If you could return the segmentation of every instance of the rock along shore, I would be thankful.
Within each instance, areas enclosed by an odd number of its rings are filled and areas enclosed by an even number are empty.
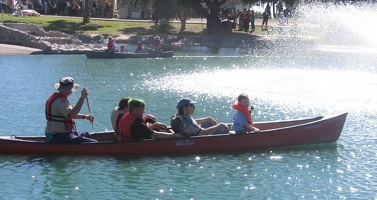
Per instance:
[[[5,23],[4,25],[0,25],[0,43],[16,45],[38,49],[40,51],[33,51],[32,54],[82,54],[86,51],[100,50],[101,51],[105,49],[106,47],[107,40],[110,35],[71,35],[56,31],[44,31],[43,27],[34,24],[16,23]],[[227,34],[214,36],[212,35],[192,36],[184,35],[159,35],[164,41],[165,48],[169,49],[169,46],[205,46],[211,48],[252,48],[255,50],[260,49],[273,48],[278,44],[284,43],[288,44],[292,42],[285,39],[270,37],[265,37],[256,35],[240,33],[231,33]],[[155,35],[112,35],[118,44],[135,44],[140,41],[145,44],[151,44]]]

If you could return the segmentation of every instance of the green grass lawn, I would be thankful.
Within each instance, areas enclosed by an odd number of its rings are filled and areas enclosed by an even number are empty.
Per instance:
[[[155,26],[153,22],[134,21],[107,20],[92,18],[90,19],[90,23],[83,23],[83,18],[45,15],[41,16],[21,17],[17,17],[12,15],[4,14],[4,23],[30,23],[40,25],[47,31],[58,31],[70,34],[102,34],[117,35],[121,34],[134,35],[147,35],[162,34],[179,35],[180,23],[171,23],[167,30],[162,30]],[[186,29],[182,35],[201,35],[205,32],[206,24],[187,24]],[[256,26],[256,32],[253,34],[264,35],[267,33],[260,31],[260,26]]]
[[[92,18],[89,23],[83,23],[83,18],[68,17],[56,16],[44,16],[18,17],[6,14],[4,14],[4,23],[29,23],[36,24],[41,26],[47,31],[60,31],[69,34],[109,34],[113,35],[120,34],[139,35],[162,34],[171,34],[175,35],[179,34],[180,27],[180,23],[171,23],[167,30],[161,30],[155,26],[153,22],[143,22],[108,20],[96,19]],[[189,35],[199,35],[203,33],[203,28],[205,28],[205,25],[199,24],[187,24],[186,31],[182,34]]]

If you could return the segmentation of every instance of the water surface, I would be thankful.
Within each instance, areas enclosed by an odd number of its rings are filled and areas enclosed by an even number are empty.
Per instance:
[[[214,54],[206,50],[177,52],[173,58],[163,59],[90,60],[83,55],[64,55],[0,56],[0,89],[1,119],[0,135],[43,135],[45,123],[44,114],[44,103],[54,90],[53,86],[62,76],[72,76],[79,85],[90,88],[89,98],[92,112],[95,116],[94,131],[111,130],[110,113],[122,97],[127,96],[144,98],[147,103],[146,112],[155,115],[160,122],[168,123],[170,116],[176,112],[176,102],[183,97],[189,97],[198,101],[194,117],[211,116],[220,122],[230,122],[234,112],[231,107],[232,102],[240,92],[248,93],[255,108],[252,118],[256,121],[282,120],[348,112],[349,114],[343,131],[337,143],[234,153],[131,157],[121,156],[30,155],[0,155],[0,191],[4,199],[27,199],[36,198],[61,199],[260,199],[377,199],[377,188],[375,167],[377,163],[376,158],[377,86],[377,56],[369,51],[372,47],[348,46],[353,52],[345,52],[342,46],[331,44],[331,48],[299,49],[283,49],[256,53],[252,50],[220,49]],[[93,131],[89,122],[77,120],[77,130]],[[70,96],[71,103],[75,104],[81,94],[77,92]],[[88,108],[84,105],[81,112],[88,113]]]

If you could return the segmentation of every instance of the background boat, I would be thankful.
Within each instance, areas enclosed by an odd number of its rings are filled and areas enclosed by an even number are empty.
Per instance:
[[[119,52],[109,53],[102,51],[85,51],[85,54],[87,58],[96,59],[105,59],[124,58],[164,58],[171,57],[174,55],[174,51],[155,52],[147,53],[132,53],[128,52],[122,53]]]

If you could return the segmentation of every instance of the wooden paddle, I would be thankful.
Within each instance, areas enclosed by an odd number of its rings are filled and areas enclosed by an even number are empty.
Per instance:
[[[88,97],[86,97],[87,107],[88,105],[88,109],[90,116],[90,120],[92,125],[93,133],[94,131],[94,124],[92,120],[92,116],[90,106],[88,99]]]

